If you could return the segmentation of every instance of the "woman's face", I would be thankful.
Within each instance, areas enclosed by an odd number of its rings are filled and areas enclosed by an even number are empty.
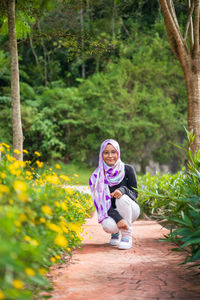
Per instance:
[[[114,166],[118,158],[118,154],[115,148],[110,144],[108,144],[105,148],[103,152],[103,159],[106,164],[110,166]]]

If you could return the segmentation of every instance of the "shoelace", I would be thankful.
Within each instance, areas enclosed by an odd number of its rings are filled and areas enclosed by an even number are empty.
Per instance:
[[[115,233],[117,234],[112,234],[111,237],[113,239],[118,239],[119,237],[119,233]]]
[[[125,237],[122,237],[121,242],[129,242],[129,238]]]

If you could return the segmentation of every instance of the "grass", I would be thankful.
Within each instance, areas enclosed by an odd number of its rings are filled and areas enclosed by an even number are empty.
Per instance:
[[[50,167],[54,170],[56,170],[56,172],[58,175],[63,174],[68,176],[71,180],[71,184],[76,185],[88,185],[88,182],[89,178],[94,170],[94,168],[88,168],[87,166],[76,163],[74,163],[64,164],[64,163],[60,161],[58,162],[53,162],[49,164],[47,162],[46,166],[49,168]],[[60,167],[60,169],[58,169],[58,164]]]

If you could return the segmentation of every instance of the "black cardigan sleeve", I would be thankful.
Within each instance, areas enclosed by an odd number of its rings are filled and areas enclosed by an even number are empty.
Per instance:
[[[116,186],[116,189],[118,189],[124,194],[128,195],[132,200],[136,201],[136,199],[138,195],[137,191],[135,191],[132,187],[137,188],[137,183],[135,170],[134,170],[133,166],[129,165],[125,165],[125,177],[126,181],[124,182],[128,185],[126,187],[123,183],[120,187]],[[116,209],[115,210],[113,206],[112,205],[108,211],[108,216],[112,217],[115,221],[117,223],[122,219],[123,219],[122,217]],[[113,200],[115,200],[114,198]]]
[[[135,170],[134,170],[133,166],[129,165],[126,165],[126,174],[127,186],[123,185],[118,188],[122,193],[128,195],[132,200],[136,201],[137,196],[138,198],[138,192],[133,188],[137,188],[137,183]]]
[[[109,210],[108,211],[108,216],[109,216],[114,219],[117,224],[120,220],[122,220],[123,219],[121,215],[120,215],[118,211],[111,206]]]

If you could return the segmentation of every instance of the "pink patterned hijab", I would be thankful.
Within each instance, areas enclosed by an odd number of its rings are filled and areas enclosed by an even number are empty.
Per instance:
[[[89,184],[91,191],[94,204],[98,214],[98,222],[101,223],[104,219],[108,217],[107,213],[111,205],[111,200],[109,187],[119,184],[123,179],[125,175],[125,171],[124,164],[120,158],[120,149],[119,145],[117,141],[111,139],[107,139],[101,144],[99,156],[99,164],[96,170],[94,171],[89,180]],[[105,163],[103,159],[103,151],[109,143],[116,149],[118,155],[118,159],[114,166],[110,166]]]

